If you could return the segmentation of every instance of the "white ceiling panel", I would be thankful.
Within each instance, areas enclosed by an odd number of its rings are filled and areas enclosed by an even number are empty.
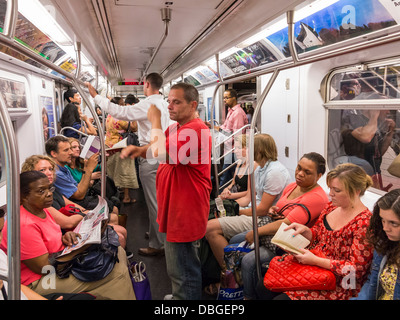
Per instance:
[[[262,25],[303,1],[297,0],[179,0],[172,1],[152,0],[40,0],[47,3],[51,2],[69,25],[72,31],[99,66],[101,72],[107,74],[113,85],[119,81],[138,81],[151,57],[151,50],[157,47],[164,32],[165,25],[161,18],[161,9],[167,7],[171,8],[171,20],[168,24],[168,35],[147,72],[161,72],[170,79],[179,77],[185,69],[203,61],[219,51],[238,43],[244,36],[248,36],[252,31],[256,32]]]

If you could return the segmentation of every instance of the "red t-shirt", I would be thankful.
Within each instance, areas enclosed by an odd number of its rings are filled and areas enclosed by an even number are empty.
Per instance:
[[[165,131],[166,139],[166,149],[170,158],[166,163],[161,163],[158,169],[156,179],[158,214],[159,231],[165,233],[168,242],[191,242],[202,238],[205,234],[209,213],[209,207],[210,193],[212,188],[210,176],[211,172],[211,139],[210,132],[201,119],[194,119],[182,126],[177,123],[173,124]]]
[[[50,213],[45,208],[46,218],[42,219],[30,213],[21,204],[20,209],[20,242],[21,246],[20,250],[21,254],[21,261],[38,257],[47,253],[50,254],[63,250],[64,246],[62,242],[62,234],[60,226],[56,223]],[[35,273],[28,268],[24,263],[21,263],[21,284],[28,285],[33,282],[40,279],[43,275]],[[3,231],[3,236],[0,248],[7,254],[7,223],[6,221]]]
[[[309,227],[313,226],[322,211],[326,206],[329,200],[323,188],[319,185],[310,191],[294,199],[287,200],[287,198],[296,187],[297,185],[295,182],[288,185],[284,190],[281,197],[275,205],[279,208],[285,207],[284,206],[289,203],[300,203],[306,206],[310,212],[311,218],[308,224]],[[288,220],[292,223],[296,222],[302,224],[306,224],[308,219],[308,215],[304,208],[297,206],[286,209],[283,213]]]

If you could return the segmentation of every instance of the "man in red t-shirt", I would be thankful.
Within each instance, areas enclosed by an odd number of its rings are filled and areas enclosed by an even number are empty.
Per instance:
[[[202,298],[202,287],[201,266],[199,254],[199,242],[205,235],[209,212],[209,200],[212,187],[210,175],[211,169],[211,138],[209,130],[202,120],[197,117],[198,95],[197,89],[191,85],[179,83],[171,87],[168,98],[170,119],[176,121],[163,133],[161,129],[160,116],[160,111],[154,104],[150,108],[147,115],[152,124],[151,143],[143,147],[130,146],[129,150],[123,150],[121,155],[125,157],[130,156],[146,155],[146,159],[153,158],[161,162],[157,172],[156,182],[158,209],[158,216],[157,221],[160,227],[159,231],[166,233],[165,253],[166,257],[167,271],[172,283],[172,298],[179,300],[197,300]]]

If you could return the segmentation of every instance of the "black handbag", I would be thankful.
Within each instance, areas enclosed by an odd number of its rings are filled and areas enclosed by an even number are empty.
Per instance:
[[[107,225],[107,226],[102,234],[101,243],[89,245],[83,252],[77,254],[67,261],[58,261],[56,257],[54,264],[58,278],[66,278],[71,274],[75,276],[79,281],[88,282],[97,281],[105,278],[113,269],[115,264],[118,260],[118,255],[119,239],[117,234],[112,227]]]
[[[139,142],[138,137],[135,133],[130,130],[130,121],[128,125],[128,130],[125,132],[121,134],[121,135],[123,139],[127,138],[127,145],[131,145],[140,146]]]

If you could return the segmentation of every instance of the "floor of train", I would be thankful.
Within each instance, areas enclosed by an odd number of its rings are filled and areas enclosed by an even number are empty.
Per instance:
[[[146,266],[146,270],[150,283],[153,300],[163,300],[164,296],[171,293],[171,283],[166,270],[165,256],[154,256],[150,257],[146,256],[142,256],[138,254],[138,249],[148,247],[148,241],[145,237],[145,233],[148,229],[149,223],[147,207],[141,189],[137,190],[131,190],[131,198],[138,200],[134,203],[128,204],[122,204],[121,209],[121,214],[127,214],[127,219],[126,228],[128,232],[127,245],[127,251],[131,251],[133,254],[133,259],[136,261],[143,261]],[[203,293],[203,299],[205,300],[216,299],[209,296]]]

